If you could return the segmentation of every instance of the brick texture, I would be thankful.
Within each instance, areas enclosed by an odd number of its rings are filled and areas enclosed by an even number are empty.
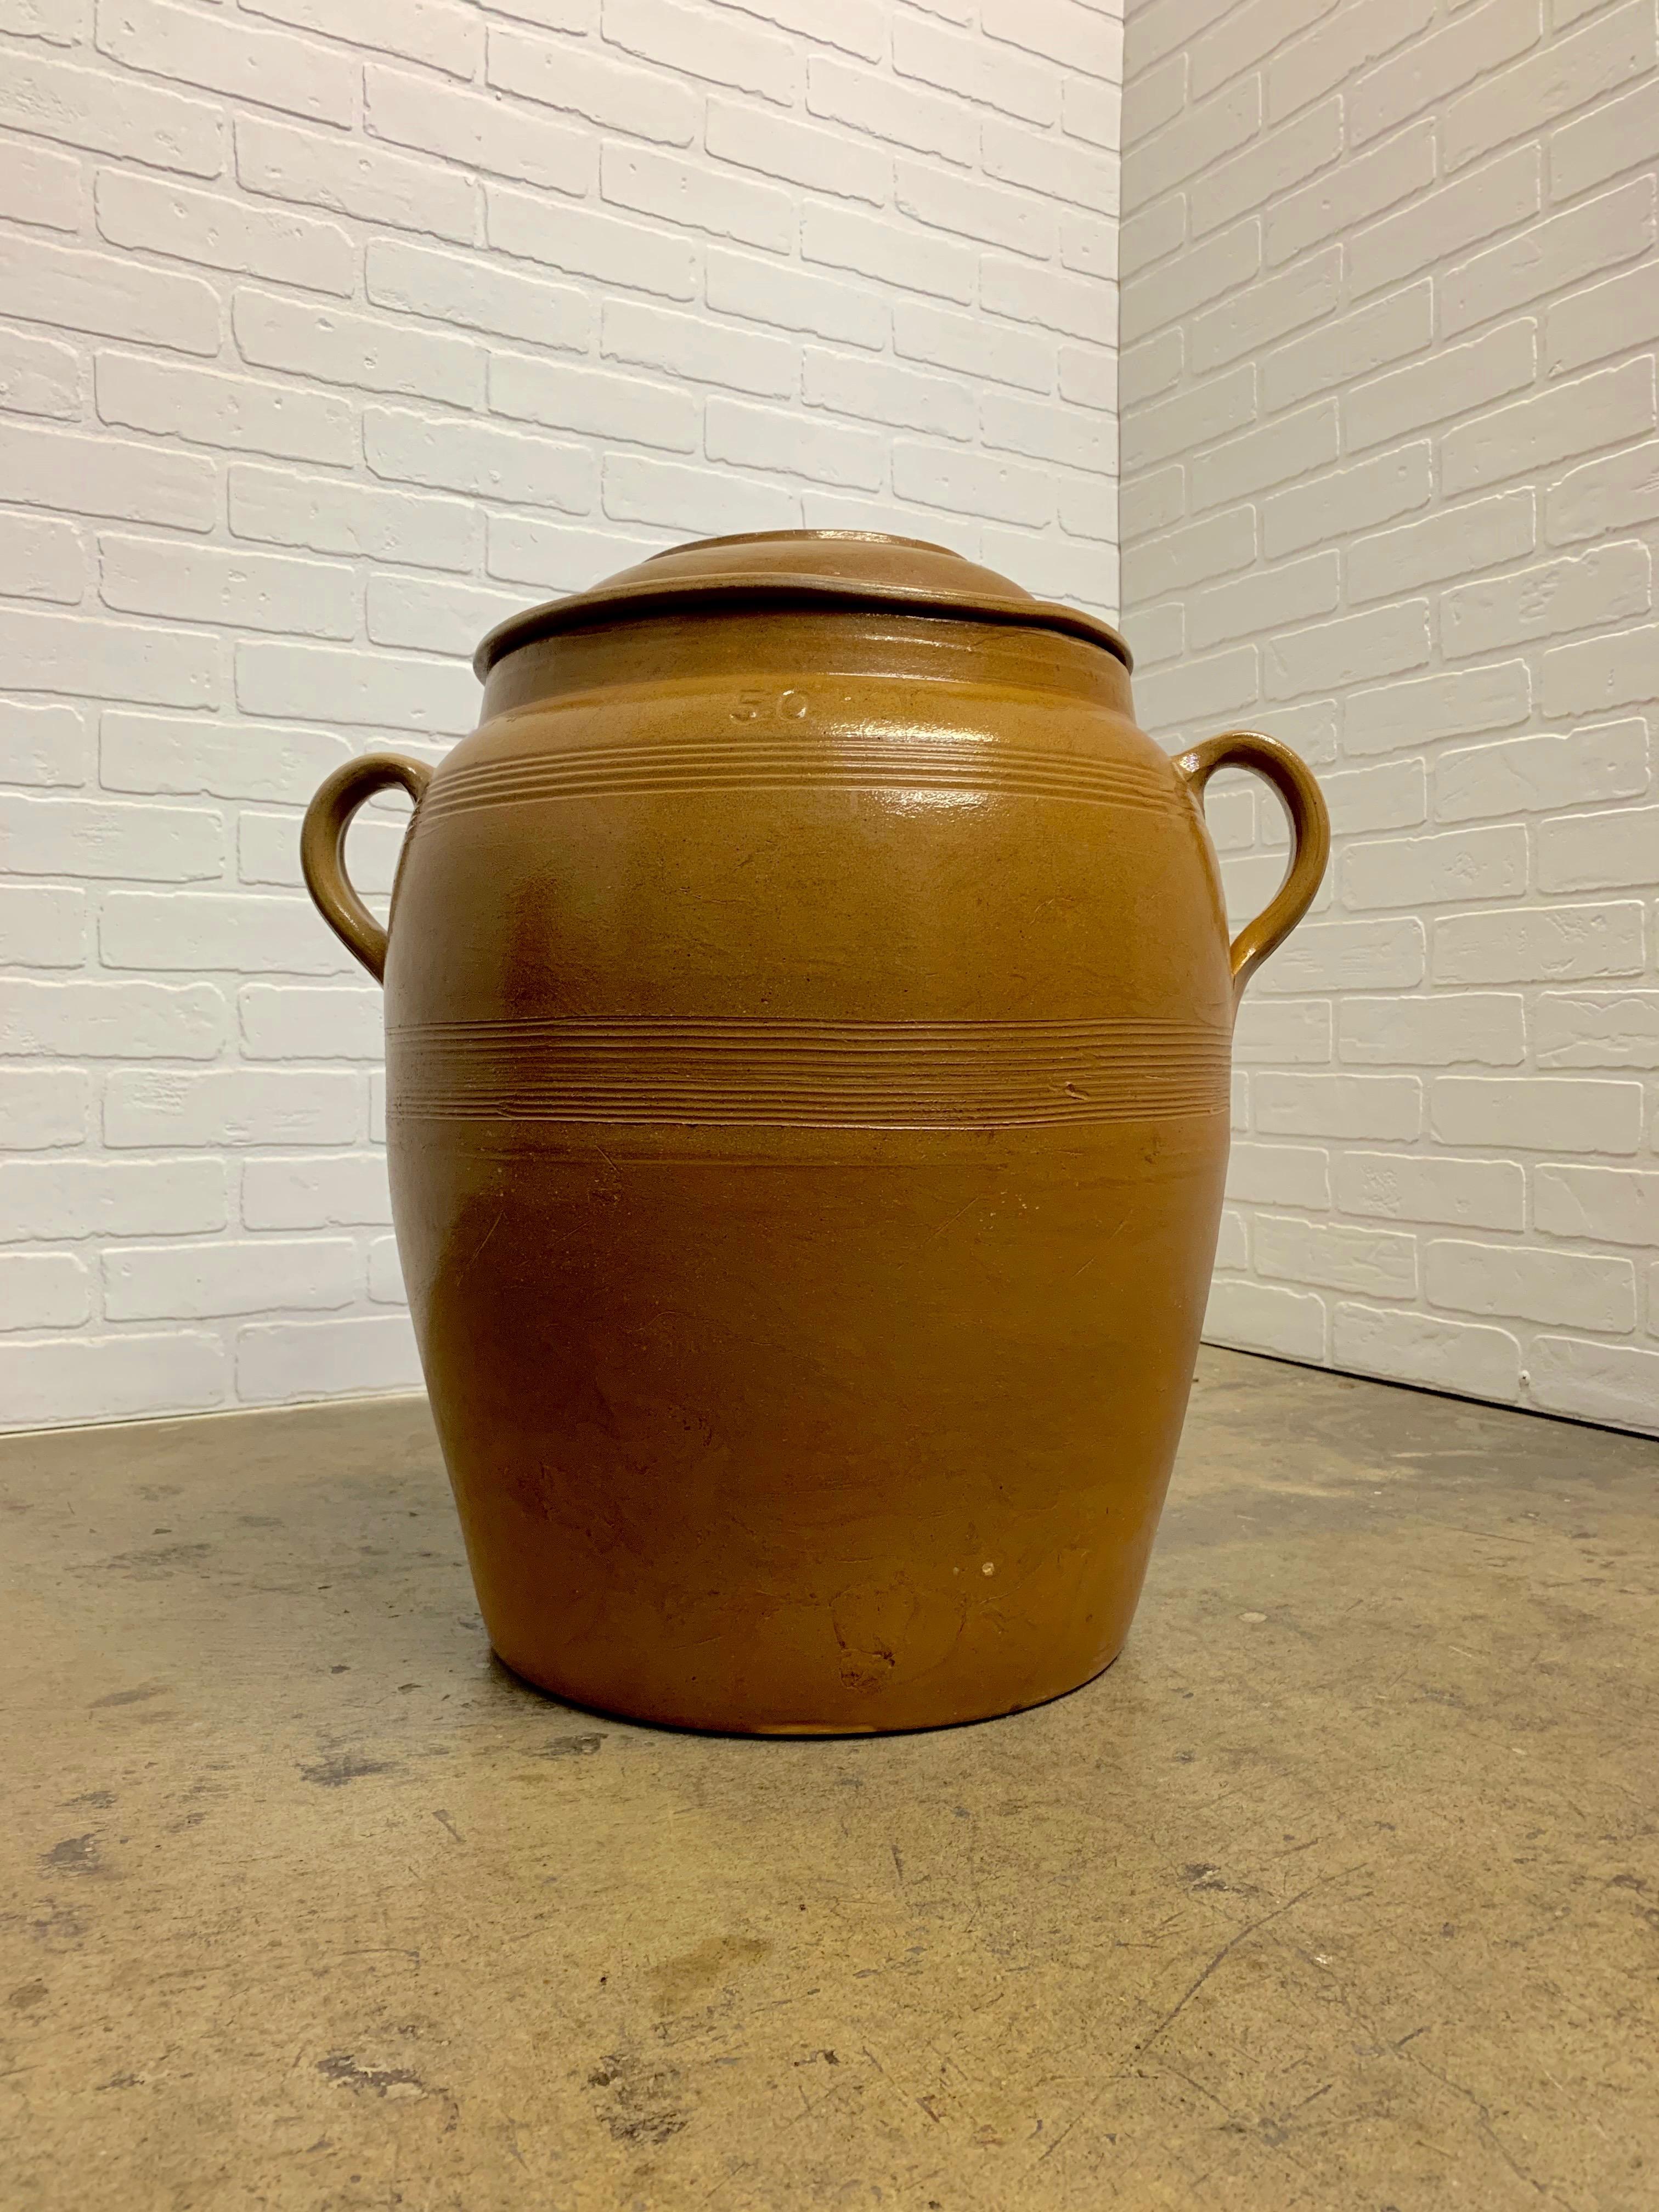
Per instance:
[[[683,536],[821,524],[876,526],[947,544],[1051,593],[1116,615],[1115,265],[1121,29],[1114,0],[921,6],[848,0],[67,0],[0,9],[0,1085],[9,1158],[0,1162],[0,1425],[93,1419],[413,1386],[418,1376],[387,1225],[379,1004],[309,908],[296,869],[301,810],[320,777],[354,751],[388,744],[434,760],[476,716],[470,646],[507,608],[587,584]],[[395,832],[383,818],[353,840],[366,888],[386,882]],[[1610,302],[1553,334],[1561,358],[1587,364]],[[1572,507],[1633,495],[1586,486]]]
[[[1658,807],[1651,783],[1659,666],[1652,576],[1658,530],[1659,61],[1653,6],[1530,0],[1127,0],[1123,231],[1122,592],[1143,720],[1171,747],[1243,722],[1285,737],[1322,776],[1336,833],[1327,903],[1258,980],[1239,1027],[1242,1086],[1227,1217],[1208,1328],[1217,1341],[1659,1432],[1659,1269],[1638,1263],[1659,1231]],[[1235,924],[1272,888],[1285,842],[1278,805],[1242,779],[1213,786],[1210,811]]]

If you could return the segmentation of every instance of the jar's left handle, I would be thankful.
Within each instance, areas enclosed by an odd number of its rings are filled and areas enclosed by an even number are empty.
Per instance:
[[[307,810],[301,833],[301,862],[305,881],[315,904],[330,927],[375,980],[383,983],[388,936],[363,902],[344,872],[343,842],[347,827],[360,807],[376,793],[394,784],[404,789],[417,806],[431,779],[432,769],[422,763],[392,754],[369,754],[348,762],[325,780]]]

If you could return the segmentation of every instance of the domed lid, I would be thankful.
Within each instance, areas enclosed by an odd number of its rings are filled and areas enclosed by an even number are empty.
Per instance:
[[[896,613],[1035,626],[1060,631],[1105,647],[1129,667],[1132,656],[1119,634],[1103,620],[1059,603],[1042,600],[995,572],[937,544],[875,532],[801,529],[709,538],[665,550],[585,592],[546,603],[501,623],[483,639],[473,660],[481,680],[498,660],[520,646],[562,631],[663,613],[770,605],[820,609],[886,608]]]

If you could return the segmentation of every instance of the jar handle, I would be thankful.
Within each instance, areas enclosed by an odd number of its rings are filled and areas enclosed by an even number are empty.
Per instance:
[[[306,811],[301,840],[302,872],[312,899],[329,927],[376,981],[384,982],[388,934],[366,907],[345,872],[343,840],[356,811],[376,793],[393,784],[404,788],[417,807],[433,774],[425,763],[392,754],[370,754],[351,760],[326,777]]]
[[[1279,890],[1262,913],[1242,928],[1230,948],[1235,1007],[1250,975],[1270,956],[1306,913],[1322,882],[1329,856],[1330,830],[1327,805],[1314,775],[1293,751],[1278,741],[1260,733],[1237,730],[1210,738],[1176,757],[1174,763],[1194,803],[1201,808],[1203,793],[1212,775],[1221,767],[1252,769],[1271,785],[1284,803],[1290,819],[1292,842],[1291,862]]]

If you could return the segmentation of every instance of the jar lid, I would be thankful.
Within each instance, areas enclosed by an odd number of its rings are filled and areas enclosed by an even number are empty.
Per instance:
[[[1042,600],[992,570],[937,544],[875,532],[830,530],[791,530],[714,538],[664,550],[586,591],[548,602],[506,620],[485,635],[473,659],[481,681],[498,660],[521,646],[566,630],[664,613],[772,605],[807,609],[884,608],[898,613],[1042,627],[1103,646],[1129,668],[1131,653],[1117,631],[1104,620],[1056,602]]]

